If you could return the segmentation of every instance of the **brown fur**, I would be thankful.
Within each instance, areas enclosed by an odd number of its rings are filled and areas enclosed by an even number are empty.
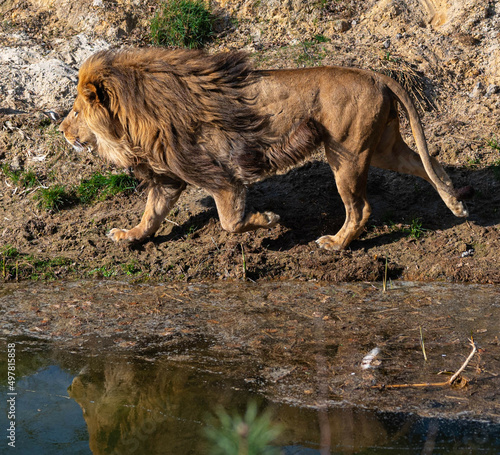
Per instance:
[[[302,161],[323,143],[346,209],[346,222],[338,234],[317,239],[320,246],[329,249],[343,249],[360,234],[371,212],[365,195],[368,166],[372,165],[417,175],[427,180],[434,186],[450,209],[459,217],[468,214],[456,197],[451,182],[442,167],[428,153],[424,135],[416,110],[407,93],[393,79],[371,72],[349,68],[329,67],[295,70],[254,71],[243,53],[208,55],[200,51],[147,49],[123,51],[102,51],[89,58],[79,71],[78,95],[73,110],[60,126],[69,142],[77,146],[93,145],[104,158],[120,166],[133,167],[138,175],[150,183],[149,197],[141,223],[131,230],[112,229],[109,236],[114,240],[141,240],[155,233],[187,184],[194,184],[207,190],[214,197],[223,228],[232,232],[244,232],[252,229],[273,227],[280,219],[275,213],[245,213],[245,186],[279,170],[286,169]],[[412,152],[402,139],[398,129],[397,101],[407,110],[419,153]]]

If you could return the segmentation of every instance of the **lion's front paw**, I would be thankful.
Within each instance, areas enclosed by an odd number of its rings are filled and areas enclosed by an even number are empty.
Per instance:
[[[321,248],[332,251],[339,251],[343,249],[344,249],[343,245],[337,241],[336,242],[335,236],[329,235],[325,235],[316,240],[316,242],[319,246]]]
[[[271,228],[275,226],[279,223],[280,219],[279,215],[269,211],[267,211],[262,214],[265,216],[266,220],[266,227]]]
[[[118,242],[121,240],[127,240],[127,235],[129,231],[124,229],[112,228],[107,235],[110,239],[116,242]]]
[[[138,242],[142,240],[143,236],[138,233],[136,228],[128,230],[122,229],[114,228],[106,235],[111,239],[116,242],[123,241],[134,242]]]

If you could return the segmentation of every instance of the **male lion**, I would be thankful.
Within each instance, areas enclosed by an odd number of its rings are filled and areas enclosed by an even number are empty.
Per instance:
[[[429,155],[421,123],[414,105],[406,91],[391,78],[373,72],[350,68],[334,67],[259,71],[253,70],[244,53],[206,54],[200,51],[150,49],[97,52],[85,62],[79,71],[78,94],[72,110],[60,127],[67,140],[78,149],[85,146],[94,146],[102,157],[119,166],[130,167],[150,185],[146,208],[140,223],[130,230],[112,229],[108,235],[115,241],[141,241],[156,232],[188,183],[204,188],[215,200],[222,227],[229,232],[239,233],[260,228],[271,228],[279,222],[279,216],[271,212],[245,212],[245,186],[279,170],[288,168],[302,161],[323,142],[346,212],[345,223],[337,234],[321,236],[316,242],[322,247],[331,250],[345,249],[360,234],[371,212],[365,192],[369,165],[419,176],[430,182],[453,213],[461,218],[468,215],[442,166]],[[397,102],[407,111],[418,151],[418,155],[404,143],[399,130]]]

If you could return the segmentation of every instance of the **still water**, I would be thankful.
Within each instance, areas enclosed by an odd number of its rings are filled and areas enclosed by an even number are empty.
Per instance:
[[[209,454],[211,448],[204,431],[207,427],[217,425],[214,415],[216,409],[222,407],[231,414],[244,413],[249,402],[256,402],[260,411],[268,410],[272,415],[273,422],[283,429],[273,444],[283,455],[354,454],[500,454],[500,425],[486,422],[421,418],[410,413],[388,413],[341,406],[326,410],[270,402],[260,395],[255,385],[233,379],[229,380],[206,364],[202,368],[189,360],[199,347],[190,345],[171,353],[163,352],[150,355],[133,353],[90,355],[55,347],[49,342],[25,339],[15,339],[17,376],[16,385],[16,435],[15,448],[9,447],[4,435],[0,453],[27,454],[148,454]],[[0,394],[5,398],[8,392],[5,363],[3,358]],[[2,410],[2,430],[9,424]]]

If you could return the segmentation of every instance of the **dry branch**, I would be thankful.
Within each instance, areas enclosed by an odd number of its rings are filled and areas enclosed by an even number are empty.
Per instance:
[[[427,383],[407,384],[401,384],[387,385],[381,384],[373,386],[371,388],[386,389],[400,388],[419,387],[438,387],[451,386],[457,382],[461,378],[460,374],[462,373],[469,363],[473,357],[477,350],[476,346],[472,338],[468,340],[472,348],[471,352],[460,368],[450,377],[450,379],[444,382]]]

